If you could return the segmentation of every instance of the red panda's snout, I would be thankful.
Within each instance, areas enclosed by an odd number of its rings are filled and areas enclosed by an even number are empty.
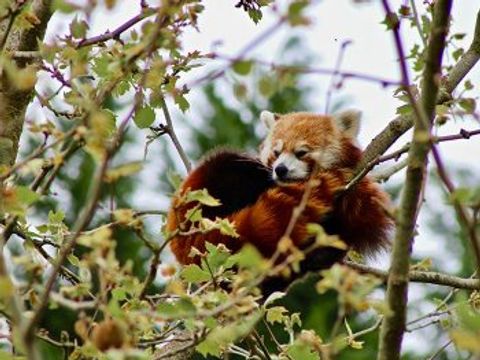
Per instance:
[[[281,153],[278,157],[272,164],[272,177],[275,182],[280,183],[285,183],[293,181],[297,181],[307,179],[313,169],[310,163],[292,153]]]

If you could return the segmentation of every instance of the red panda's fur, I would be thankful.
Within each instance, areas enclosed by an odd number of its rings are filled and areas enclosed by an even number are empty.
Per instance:
[[[225,245],[234,252],[238,250],[246,243],[253,244],[265,257],[269,257],[274,253],[281,238],[284,234],[291,218],[293,209],[301,202],[308,179],[304,179],[279,185],[272,181],[270,166],[274,160],[270,156],[265,164],[251,156],[232,151],[222,150],[209,156],[187,176],[174,198],[167,219],[166,229],[171,233],[180,229],[180,233],[187,233],[190,225],[185,222],[185,213],[195,205],[191,203],[185,204],[180,202],[182,195],[191,190],[207,189],[211,195],[219,199],[223,205],[216,207],[202,206],[204,216],[213,219],[218,216],[227,218],[233,222],[240,237],[235,238],[222,234],[216,230],[205,233],[198,233],[187,235],[178,234],[171,239],[171,249],[180,263],[187,264],[197,262],[198,258],[189,256],[193,247],[203,252],[206,242]],[[339,143],[341,152],[337,163],[330,168],[314,171],[310,176],[315,178],[317,185],[312,189],[304,210],[296,222],[290,237],[297,247],[305,247],[309,240],[306,227],[308,223],[317,223],[322,225],[328,234],[336,234],[351,248],[363,254],[373,254],[388,243],[388,234],[392,227],[392,222],[386,211],[389,201],[388,197],[376,183],[365,177],[352,189],[346,192],[341,191],[351,178],[361,156],[361,151],[352,140],[338,133],[329,117],[315,116],[314,121],[320,121],[317,125],[313,122],[306,128],[293,131],[300,131],[297,136],[306,139],[313,137],[319,146],[326,146],[325,137],[336,136],[335,144]],[[345,253],[336,249],[320,249],[313,256],[318,257],[311,265],[306,258],[306,269],[321,269],[329,266],[343,257]],[[273,135],[281,138],[287,148],[291,141],[292,131],[283,130],[280,126]],[[286,115],[288,122],[298,114]],[[312,114],[301,113],[300,118],[304,119]],[[314,159],[305,159],[306,162],[314,162]]]

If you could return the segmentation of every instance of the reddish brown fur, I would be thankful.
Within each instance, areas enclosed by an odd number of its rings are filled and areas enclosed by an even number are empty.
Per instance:
[[[237,251],[243,244],[248,243],[254,244],[264,256],[268,257],[273,254],[281,237],[285,232],[291,216],[293,208],[299,204],[304,192],[306,182],[299,182],[284,186],[271,188],[264,192],[254,204],[232,214],[228,217],[235,225],[240,237],[234,238],[223,235],[218,231],[212,231],[206,234],[199,234],[187,236],[175,236],[171,243],[171,247],[179,262],[186,264],[194,262],[196,260],[188,256],[193,246],[203,252],[206,241],[215,244],[223,243],[233,251]],[[294,244],[301,247],[302,243],[307,240],[306,226],[308,223],[319,222],[332,208],[334,194],[344,183],[342,173],[334,174],[324,173],[317,176],[321,183],[313,191],[308,201],[306,209],[299,218],[291,235]],[[167,224],[167,231],[174,231],[179,225],[178,219],[184,219],[185,212],[193,205],[177,206],[179,197],[175,197],[172,209],[169,214]],[[187,180],[182,187],[180,194],[192,188],[190,184],[197,183],[195,171]]]
[[[280,137],[285,143],[286,149],[301,138],[311,145],[322,148],[330,145],[333,141],[339,145],[340,153],[333,169],[321,170],[312,175],[319,181],[319,185],[314,188],[307,202],[306,208],[297,221],[291,235],[293,243],[300,248],[309,240],[306,229],[307,223],[318,223],[323,225],[328,234],[338,234],[347,245],[364,254],[373,254],[388,243],[389,233],[393,225],[385,210],[389,205],[389,199],[379,186],[366,177],[348,192],[339,192],[348,182],[361,156],[361,150],[333,124],[330,118],[315,116],[305,113],[282,116],[289,121],[280,121],[272,132],[273,137]],[[188,264],[199,260],[189,256],[192,247],[204,252],[206,242],[217,244],[222,243],[233,251],[239,250],[244,243],[254,244],[264,256],[268,257],[273,254],[291,218],[293,208],[299,204],[304,193],[307,180],[298,181],[284,185],[268,184],[263,175],[258,175],[258,181],[266,183],[264,188],[249,191],[247,187],[240,189],[236,185],[231,189],[232,197],[241,197],[254,191],[258,191],[258,196],[253,198],[252,203],[229,212],[226,217],[234,223],[240,238],[235,238],[223,235],[217,230],[205,234],[183,235],[174,236],[171,242],[171,248],[180,263]],[[194,170],[186,179],[174,199],[167,220],[167,231],[174,232],[185,220],[185,213],[193,204],[180,204],[179,200],[186,191],[206,188],[215,191],[218,183],[223,183],[223,165],[228,163],[229,159],[224,160],[221,153],[211,157]],[[217,181],[211,182],[204,180],[216,163],[215,174]],[[258,162],[253,158],[236,154],[244,160],[258,167]],[[209,208],[209,218],[215,218],[215,208]],[[189,224],[185,224],[183,231],[188,231]],[[244,172],[240,168],[239,177]]]

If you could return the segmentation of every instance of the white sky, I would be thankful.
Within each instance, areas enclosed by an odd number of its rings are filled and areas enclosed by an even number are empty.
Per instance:
[[[314,7],[310,15],[314,26],[296,30],[307,42],[317,59],[312,67],[334,68],[339,46],[345,40],[353,40],[345,55],[342,70],[349,70],[391,79],[400,79],[391,35],[380,22],[385,18],[380,2],[374,1],[364,4],[356,4],[352,1],[340,0],[324,0]],[[214,48],[223,54],[234,55],[244,46],[275,21],[275,17],[266,9],[263,20],[256,26],[245,13],[233,7],[234,0],[205,0],[205,9],[199,20],[200,32],[189,31],[184,38],[185,49],[198,49],[206,52]],[[359,142],[364,146],[395,116],[395,109],[399,104],[392,96],[393,88],[384,89],[378,84],[353,79],[345,81],[341,94],[351,98],[351,106],[362,110],[364,120]],[[460,164],[479,171],[480,136],[466,141],[459,141],[442,144],[440,148],[446,159],[447,166],[451,167]],[[108,29],[113,29],[138,12],[138,1],[125,1],[112,12],[100,13],[94,17],[90,35],[99,34]],[[453,12],[453,31],[465,32],[471,35],[479,5],[479,1],[454,1]],[[445,254],[422,225],[415,246],[415,254],[423,256],[433,256],[441,267]],[[251,53],[256,58],[274,62],[278,47],[292,30],[285,27],[259,46]],[[323,111],[326,91],[331,78],[327,76],[311,75],[310,82],[317,85],[317,89],[310,96],[318,107],[318,113]],[[203,113],[200,89],[194,89],[189,96],[192,106],[186,117],[193,119]],[[66,31],[65,24],[69,17],[57,13],[49,28],[47,39],[53,40],[55,35]],[[460,128],[478,128],[478,123],[459,121],[449,124],[440,130],[441,134],[457,133]],[[428,332],[406,334],[406,349],[417,347],[428,338]],[[402,30],[407,51],[412,43],[419,42],[417,31],[404,22]],[[442,204],[444,199],[437,194],[427,194],[427,200],[433,206]],[[480,86],[480,65],[469,75],[473,83]],[[148,193],[140,201],[147,208],[156,208],[151,203],[152,193]],[[414,299],[419,297],[418,287],[414,286],[409,296]],[[203,76],[205,70],[201,68],[192,73],[192,78]],[[458,265],[451,261],[445,264],[448,270],[455,270]],[[391,1],[392,9],[397,9],[405,1]],[[421,10],[423,1],[416,0],[417,6]],[[463,42],[468,45],[471,39],[468,35]],[[401,175],[397,175],[393,181],[402,181]],[[383,259],[382,265],[387,267],[388,259]],[[183,133],[180,125],[180,139]],[[278,1],[283,5],[287,1]],[[177,123],[181,116],[176,116]]]

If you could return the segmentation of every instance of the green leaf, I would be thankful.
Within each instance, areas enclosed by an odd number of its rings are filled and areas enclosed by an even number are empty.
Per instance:
[[[183,180],[182,176],[177,172],[171,169],[168,169],[167,172],[166,176],[169,183],[174,189],[174,190],[178,190]]]
[[[465,38],[466,34],[467,33],[457,33],[452,36],[455,40],[460,40],[464,38]]]
[[[249,17],[253,20],[256,24],[262,19],[263,15],[261,11],[257,9],[249,9],[248,12]]]
[[[81,264],[79,258],[76,256],[72,254],[69,254],[67,258],[70,263],[76,267],[80,267]]]
[[[202,189],[200,190],[196,190],[188,192],[185,199],[185,203],[188,203],[193,201],[198,202],[204,205],[209,206],[219,206],[221,205],[220,201],[219,201],[210,195],[208,193],[207,189]]]
[[[401,16],[405,17],[409,17],[411,14],[411,8],[407,5],[401,5],[399,11],[398,11]]]
[[[136,161],[124,164],[123,164],[111,169],[108,169],[105,175],[105,182],[110,183],[117,181],[119,178],[129,176],[138,172],[143,169],[143,163],[139,161]]]
[[[235,226],[230,220],[226,219],[222,219],[216,218],[216,222],[218,225],[218,229],[220,230],[221,234],[237,238],[240,236],[237,232]]]
[[[318,354],[314,351],[310,345],[305,343],[302,341],[295,341],[293,344],[288,347],[287,353],[289,357],[293,360],[320,360],[320,358]]]
[[[464,50],[463,48],[460,48],[456,49],[456,50],[452,52],[452,55],[455,61],[458,61],[460,57],[464,54]]]
[[[462,328],[476,333],[480,333],[480,313],[476,312],[468,303],[458,303],[458,306],[456,312],[460,322]]]
[[[259,80],[258,84],[258,88],[261,94],[265,97],[271,97],[275,92],[275,83],[273,79],[268,76],[264,76]]]
[[[400,115],[407,115],[412,113],[413,111],[413,109],[411,105],[409,104],[404,104],[406,105],[399,106],[396,111],[397,114]]]
[[[271,324],[273,324],[277,322],[279,323],[283,323],[290,318],[285,314],[288,314],[288,310],[285,307],[281,306],[275,306],[270,308],[266,311],[266,320]]]
[[[474,87],[473,82],[472,84],[471,80],[466,80],[464,84],[465,91],[466,90],[472,90]]]
[[[465,112],[469,114],[473,114],[475,112],[476,106],[476,100],[472,98],[463,98],[458,101],[460,106]]]
[[[435,110],[436,115],[440,116],[444,116],[448,114],[449,112],[449,107],[445,105],[436,105]]]
[[[247,318],[243,317],[238,322],[229,324],[224,326],[217,326],[209,333],[203,342],[199,344],[196,348],[197,351],[204,356],[211,355],[219,357],[227,347],[250,333],[262,315],[262,312],[257,312]]]
[[[301,0],[296,0],[298,1],[294,1],[289,5],[288,10],[288,15],[287,13],[289,23],[293,26],[305,24],[307,20],[304,16],[304,12],[309,4],[309,1]]]
[[[180,276],[186,281],[190,283],[199,283],[208,281],[211,279],[211,275],[206,271],[201,269],[198,265],[194,264],[192,264],[187,266],[181,271]]]
[[[166,302],[160,303],[157,307],[157,312],[165,316],[178,319],[179,318],[189,317],[196,314],[196,308],[190,300],[186,298],[182,298],[174,302]]]
[[[76,10],[76,8],[75,6],[68,3],[67,1],[63,0],[53,0],[52,4],[51,6],[54,11],[56,10],[60,12],[66,13],[70,13]]]
[[[381,23],[382,24],[386,25],[387,29],[387,30],[391,30],[399,26],[399,21],[398,15],[392,12],[388,14],[387,14],[385,18]]]
[[[76,16],[75,18],[70,25],[70,30],[73,37],[79,39],[85,38],[86,36],[87,31],[89,28],[88,24],[84,21],[80,19],[80,22]]]
[[[208,263],[209,267],[214,274],[221,266],[225,265],[231,254],[224,244],[214,245],[208,242],[206,244],[207,255],[206,260]],[[206,268],[205,264],[203,267]]]
[[[235,265],[239,266],[240,268],[255,269],[261,272],[267,264],[264,259],[256,247],[250,244],[245,244],[240,251],[236,253],[229,258],[227,268],[229,268]]]
[[[246,85],[242,83],[236,83],[235,85],[234,83],[233,90],[234,94],[237,99],[237,100],[242,101],[246,98],[248,90]]]
[[[465,204],[469,202],[472,196],[472,192],[471,189],[464,187],[457,187],[454,192],[449,195],[449,197],[451,202],[458,202],[462,204]]]
[[[150,107],[148,105],[137,110],[134,117],[134,121],[137,126],[137,127],[141,129],[146,128],[152,125],[155,119],[155,114],[154,110]]]
[[[0,287],[2,290],[0,293],[0,300],[4,300],[7,299],[14,294],[15,289],[14,289],[13,285],[10,280],[7,276],[0,276]]]
[[[111,295],[112,293],[112,298],[116,300],[117,301],[122,301],[126,299],[127,297],[127,293],[125,289],[121,288],[116,288],[112,290]]]
[[[188,219],[190,222],[195,223],[201,221],[203,217],[202,210],[199,206],[195,206],[195,207],[188,210],[185,215],[185,219]]]
[[[108,69],[112,61],[112,57],[107,55],[102,55],[104,56],[100,56],[93,59],[93,65],[92,69],[98,76],[102,78],[106,78],[110,73]]]
[[[25,206],[28,206],[32,204],[37,201],[40,197],[41,196],[27,187],[25,186],[17,186],[15,190],[17,200],[22,204]]]
[[[240,75],[245,76],[243,75],[248,75],[251,71],[253,66],[253,62],[250,60],[238,60],[233,63],[232,67],[235,72]]]
[[[59,210],[56,212],[50,210],[48,214],[48,217],[49,223],[55,224],[59,224],[62,223],[65,217],[65,214],[60,210]]]
[[[175,96],[174,97],[174,101],[179,107],[182,112],[184,112],[188,110],[190,106],[190,105],[185,96],[181,95],[177,95]]]

